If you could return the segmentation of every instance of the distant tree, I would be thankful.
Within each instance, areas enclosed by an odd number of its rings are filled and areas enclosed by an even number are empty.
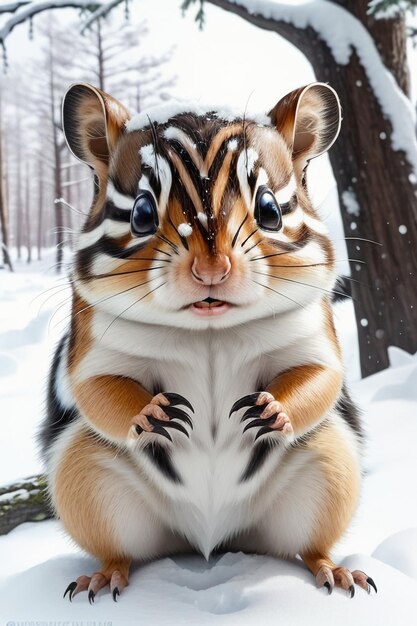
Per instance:
[[[175,77],[165,77],[161,75],[161,68],[171,57],[171,49],[156,56],[152,56],[144,53],[148,28],[145,21],[133,24],[124,20],[123,24],[100,17],[83,29],[82,37],[76,28],[60,28],[58,42],[64,54],[70,45],[73,51],[71,66],[77,73],[77,80],[81,76],[104,91],[108,91],[138,111],[143,105],[150,106],[170,97],[168,89],[175,83]]]
[[[9,251],[9,224],[4,181],[6,180],[5,171],[5,160],[3,156],[3,146],[1,129],[3,117],[2,112],[2,106],[1,93],[0,96],[0,215],[1,243],[3,264],[13,271],[12,263]]]

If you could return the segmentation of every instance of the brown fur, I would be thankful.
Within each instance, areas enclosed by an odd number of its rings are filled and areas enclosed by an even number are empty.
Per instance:
[[[289,415],[296,437],[315,425],[329,410],[336,402],[340,395],[343,379],[342,373],[320,365],[315,364],[301,366],[292,368],[281,374],[267,387],[267,391],[273,395],[283,406],[283,411]]]
[[[139,413],[151,400],[152,396],[147,392],[136,382],[130,379],[119,376],[97,376],[80,383],[76,383],[73,388],[79,409],[88,421],[92,423],[95,428],[116,440],[123,442],[127,440],[129,430],[133,422],[133,417]]]

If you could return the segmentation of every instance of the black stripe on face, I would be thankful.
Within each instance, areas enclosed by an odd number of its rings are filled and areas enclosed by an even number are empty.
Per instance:
[[[111,219],[118,222],[123,222],[130,223],[131,211],[127,209],[122,209],[116,206],[112,200],[108,199],[107,198],[100,212],[88,219],[81,232],[90,232],[96,228],[106,219]],[[133,208],[134,201],[132,198],[132,210]]]
[[[277,240],[270,238],[266,237],[264,238],[268,244],[278,249],[283,252],[289,252],[287,253],[295,252],[300,249],[306,246],[311,240],[313,235],[311,230],[305,225],[303,225],[300,236],[296,240],[292,242],[288,242]]]
[[[201,185],[202,181],[198,167],[196,165],[186,149],[180,141],[175,139],[169,139],[168,141],[170,146],[172,147],[180,158],[192,181],[197,191],[201,191]],[[200,195],[201,198],[201,192]]]
[[[81,280],[86,280],[92,278],[91,273],[91,265],[96,255],[100,254],[105,254],[116,259],[124,259],[128,258],[135,253],[142,250],[147,245],[148,241],[142,241],[135,245],[128,248],[120,247],[115,240],[105,235],[98,241],[89,247],[79,250],[77,254],[77,271]]]
[[[111,219],[120,222],[130,223],[131,214],[131,210],[126,209],[122,209],[116,206],[112,200],[107,200],[104,207],[104,219]],[[134,199],[132,202],[132,210],[133,208]]]

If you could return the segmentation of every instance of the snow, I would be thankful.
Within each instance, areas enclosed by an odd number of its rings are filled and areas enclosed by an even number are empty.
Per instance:
[[[34,1],[28,2],[26,6],[21,2],[21,5],[11,18],[8,19],[0,29],[0,42],[4,41],[13,29],[19,24],[41,12],[50,9],[57,9],[70,6],[74,8],[82,9],[91,6],[91,0],[45,0],[43,1]],[[8,9],[9,5],[5,5],[5,7],[0,7],[4,11]],[[95,0],[97,5],[101,0]],[[103,0],[104,4],[107,4],[106,0]]]
[[[165,123],[177,115],[187,113],[192,113],[198,116],[204,116],[211,112],[217,117],[226,121],[232,121],[244,115],[249,119],[253,120],[262,125],[270,125],[270,118],[265,114],[261,114],[257,111],[246,110],[244,109],[240,110],[232,106],[228,106],[220,107],[216,104],[200,101],[193,101],[172,99],[168,102],[151,108],[144,112],[134,115],[127,121],[125,125],[128,132],[140,130],[147,127],[151,122]],[[169,130],[168,135],[164,133],[169,138]]]
[[[370,34],[357,18],[338,4],[327,0],[289,0],[285,1],[263,0],[229,0],[233,4],[237,4],[246,8],[250,14],[259,14],[266,18],[291,24],[300,29],[313,28],[329,47],[337,64],[342,65],[348,64],[354,50],[358,56],[377,99],[386,118],[390,121],[392,128],[391,140],[393,149],[397,151],[404,151],[411,166],[417,174],[417,143],[415,133],[415,112],[411,103],[398,86],[391,73],[386,69]]]
[[[347,534],[334,550],[334,560],[352,569],[362,569],[372,576],[378,587],[378,595],[368,595],[358,588],[354,600],[338,589],[330,596],[315,587],[312,577],[299,560],[289,562],[264,556],[235,553],[214,556],[207,562],[199,555],[177,556],[133,567],[129,585],[115,605],[107,591],[100,592],[92,608],[84,593],[77,596],[71,604],[61,597],[68,583],[81,574],[94,572],[99,566],[95,560],[85,555],[65,537],[58,520],[24,524],[0,539],[2,566],[0,570],[0,622],[71,622],[91,620],[121,625],[142,623],[165,624],[231,625],[248,626],[255,623],[320,626],[324,624],[396,626],[416,623],[417,565],[417,502],[415,496],[417,421],[417,357],[394,347],[389,350],[390,368],[362,381],[359,376],[356,330],[351,301],[344,301],[336,306],[335,313],[337,332],[341,340],[351,392],[362,408],[367,441],[364,459],[364,482],[360,506]],[[34,438],[41,417],[44,381],[51,352],[67,320],[69,293],[64,281],[47,269],[54,263],[52,251],[42,263],[16,263],[16,274],[0,272],[0,383],[2,426],[2,462],[0,468],[0,485],[27,476],[40,470]],[[343,242],[333,220],[331,228],[339,250]],[[60,320],[50,318],[61,302]]]
[[[55,262],[54,251],[50,251],[45,260],[28,265],[24,262],[16,262],[16,272],[12,274],[4,270],[0,271],[0,388],[1,406],[0,413],[3,425],[7,417],[7,427],[2,427],[2,449],[0,469],[0,486],[40,471],[34,434],[42,416],[46,383],[45,376],[49,366],[50,355],[65,327],[69,310],[70,292],[66,276],[57,277],[53,268]]]
[[[189,237],[192,234],[193,230],[191,225],[187,223],[181,223],[178,227],[178,232],[181,236],[185,237]]]
[[[360,212],[360,208],[355,195],[352,190],[342,192],[342,201],[349,215],[359,216]]]
[[[201,224],[206,228],[207,228],[208,220],[207,215],[201,212],[200,211],[197,215],[198,218]]]

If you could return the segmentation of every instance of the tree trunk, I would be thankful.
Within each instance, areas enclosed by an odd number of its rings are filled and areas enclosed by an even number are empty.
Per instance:
[[[43,170],[43,163],[41,158],[39,158],[38,163],[38,213],[37,236],[37,259],[41,261],[42,249],[43,220],[43,204],[44,200],[43,195],[44,195]]]
[[[3,159],[3,151],[2,118],[2,106],[1,95],[0,97],[0,223],[2,242],[2,256],[4,265],[9,267],[10,271],[13,271],[13,268],[9,252],[9,239],[8,216],[6,195],[4,191],[5,173]]]
[[[4,265],[9,267],[10,271],[13,271],[12,261],[9,252],[8,218],[6,207],[4,191],[3,184],[3,165],[2,148],[1,135],[0,136],[0,223],[2,239],[2,251],[3,261]]]
[[[31,200],[30,193],[30,170],[29,161],[27,161],[26,168],[26,179],[25,184],[26,188],[25,199],[25,205],[24,209],[25,213],[25,230],[27,253],[27,263],[31,263],[32,258],[31,235],[31,230],[30,207]]]
[[[55,77],[54,66],[55,61],[53,57],[53,41],[50,37],[49,80],[50,118],[53,142],[54,178],[54,199],[58,199],[62,197],[61,162],[61,152],[59,142],[56,115]],[[62,204],[59,202],[54,204],[56,239],[56,272],[60,273],[63,261],[63,246],[64,242],[63,225],[63,211]]]
[[[105,91],[105,79],[104,66],[103,45],[101,29],[101,22],[100,17],[97,21],[97,65],[98,63],[97,71],[99,84],[99,88],[103,91]]]
[[[16,165],[17,169],[16,180],[16,232],[16,239],[17,257],[19,261],[21,259],[21,255],[23,219],[22,202],[22,163],[21,144],[20,119],[18,115],[16,138],[17,149],[16,154]]]
[[[318,81],[329,83],[337,92],[341,100],[344,119],[340,136],[329,153],[337,186],[350,262],[352,277],[361,282],[351,282],[358,330],[362,376],[367,376],[389,366],[387,348],[393,344],[411,353],[417,352],[417,291],[415,284],[417,269],[417,251],[414,243],[417,239],[417,181],[404,153],[391,149],[391,123],[385,118],[356,52],[352,53],[349,64],[338,65],[327,45],[312,28],[298,29],[290,24],[251,14],[243,7],[225,0],[206,0],[212,4],[239,15],[251,23],[282,35],[304,52],[312,64]],[[351,0],[342,4],[349,5],[353,13],[365,20],[364,24],[377,39],[377,47],[384,50],[383,58],[398,79],[402,90],[407,93],[409,88],[408,74],[403,67],[406,57],[406,33],[403,19],[387,20],[384,24],[371,21],[364,11],[366,2]],[[344,208],[345,191],[352,193],[361,211],[356,218]],[[380,245],[364,242],[359,239],[376,240]],[[365,261],[364,266],[353,259]]]
[[[46,490],[46,478],[40,475],[25,479],[17,483],[4,487],[0,488],[0,535],[5,534],[20,524],[26,522],[40,521],[54,517],[49,505]]]

